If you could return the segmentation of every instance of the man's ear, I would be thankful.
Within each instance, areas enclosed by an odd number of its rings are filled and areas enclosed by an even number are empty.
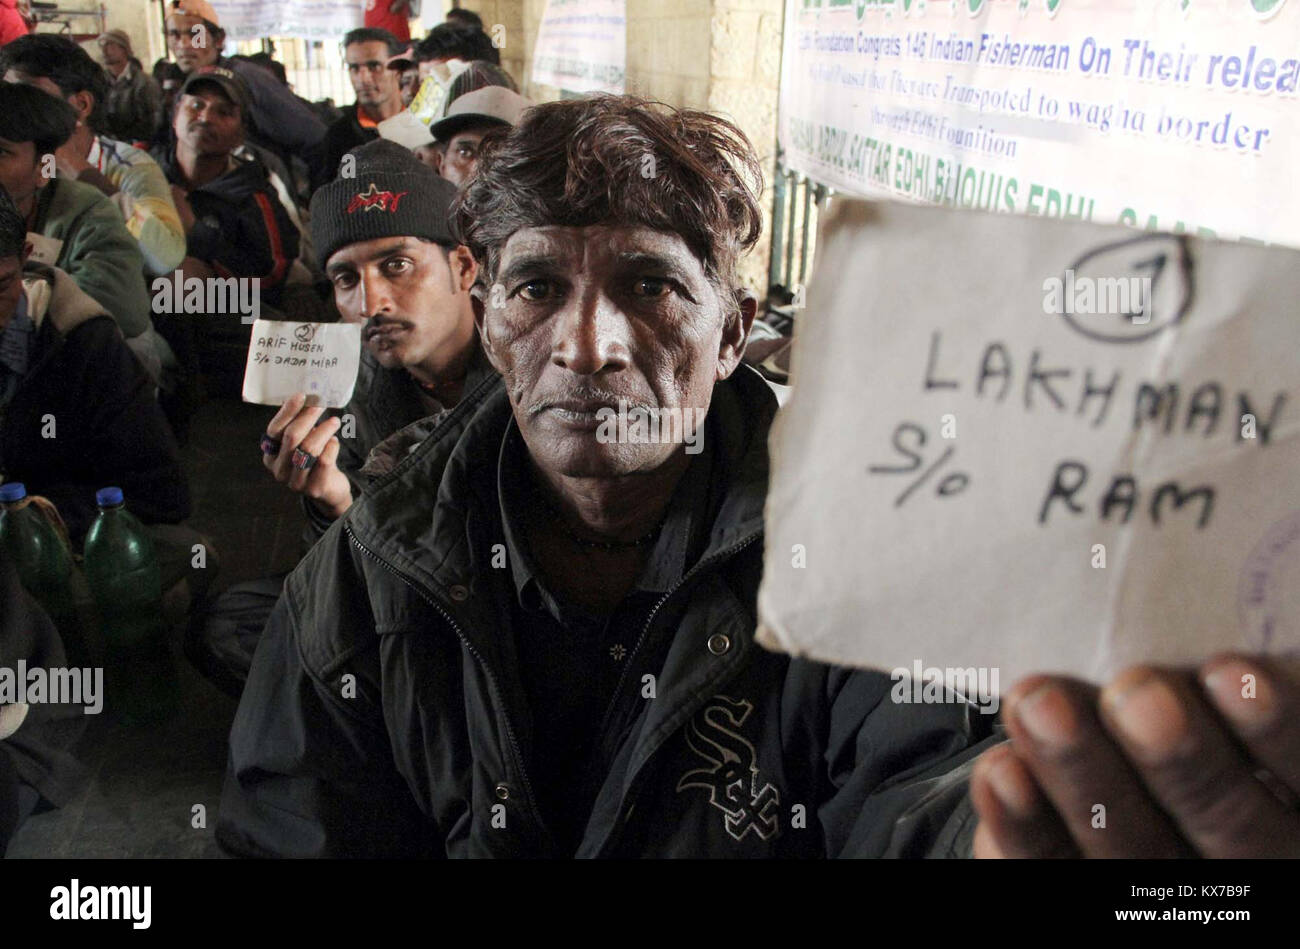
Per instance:
[[[67,101],[75,111],[81,124],[85,124],[93,110],[95,102],[94,97],[90,92],[83,90],[67,97]]]
[[[448,254],[448,263],[452,278],[454,292],[461,292],[472,291],[478,272],[478,265],[469,248],[464,245],[457,245]]]
[[[742,287],[735,290],[736,309],[725,318],[719,350],[717,380],[721,381],[729,377],[741,361],[748,339],[750,330],[756,317],[758,302],[756,295],[748,288]]]

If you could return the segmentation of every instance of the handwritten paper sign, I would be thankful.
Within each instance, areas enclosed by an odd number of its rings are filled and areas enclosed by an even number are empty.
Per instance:
[[[306,392],[309,403],[333,408],[342,407],[351,399],[359,369],[361,323],[320,323],[258,320],[254,322],[243,387],[243,401],[266,405],[282,405],[293,393]]]
[[[1300,253],[1087,224],[835,199],[824,220],[815,275],[796,331],[792,398],[775,423],[764,579],[759,594],[761,644],[820,659],[883,669],[994,669],[1005,687],[1030,672],[1058,672],[1099,680],[1133,662],[1190,663],[1225,648],[1274,653],[1300,650]]]

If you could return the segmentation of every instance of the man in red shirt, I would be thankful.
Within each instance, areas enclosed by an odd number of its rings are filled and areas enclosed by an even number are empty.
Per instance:
[[[18,9],[18,0],[0,0],[0,47],[28,33],[30,28]],[[404,5],[407,0],[398,0]],[[382,4],[383,0],[375,0]]]
[[[409,43],[411,39],[409,23],[410,7],[410,0],[365,0],[364,26],[370,28],[379,28],[387,30],[395,36],[403,43]],[[1,4],[8,0],[0,0]]]

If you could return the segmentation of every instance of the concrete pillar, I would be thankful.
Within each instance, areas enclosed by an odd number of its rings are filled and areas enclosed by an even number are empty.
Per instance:
[[[664,102],[675,107],[713,111],[732,119],[749,136],[762,160],[767,186],[762,197],[766,219],[770,222],[772,202],[771,178],[775,165],[777,111],[784,0],[627,0],[627,91]],[[560,98],[560,89],[531,83],[532,53],[547,0],[467,0],[461,5],[480,13],[489,29],[498,22],[506,26],[507,46],[503,51],[503,63],[520,81],[524,93],[538,102]],[[760,244],[742,264],[741,277],[760,294],[766,290],[769,234],[766,226]]]

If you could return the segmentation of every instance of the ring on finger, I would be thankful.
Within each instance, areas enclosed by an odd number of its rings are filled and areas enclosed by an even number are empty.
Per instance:
[[[311,469],[317,463],[318,457],[300,448],[296,448],[292,456],[291,463],[295,469],[306,471]]]
[[[264,455],[278,455],[281,449],[281,441],[272,437],[268,434],[262,434],[260,441],[260,446],[261,450]]]

